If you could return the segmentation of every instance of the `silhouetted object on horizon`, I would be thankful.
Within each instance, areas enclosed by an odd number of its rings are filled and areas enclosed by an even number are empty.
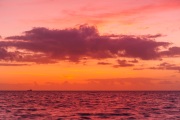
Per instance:
[[[32,92],[32,89],[30,89],[26,91],[31,92]]]

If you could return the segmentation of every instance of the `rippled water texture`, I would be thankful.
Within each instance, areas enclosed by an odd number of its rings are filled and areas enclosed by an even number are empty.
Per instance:
[[[1,91],[0,94],[0,119],[5,120],[14,120],[19,119],[17,120],[25,119],[48,120],[79,119],[96,119],[94,120],[103,119],[111,119],[116,120],[123,119],[127,119],[131,120],[136,119],[156,119],[160,120],[164,119],[171,120],[171,119],[180,120],[180,92],[44,92],[37,91],[29,92],[28,91],[22,92],[14,91],[9,92]]]

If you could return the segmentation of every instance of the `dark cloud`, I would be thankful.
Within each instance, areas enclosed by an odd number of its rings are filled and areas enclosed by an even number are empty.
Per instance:
[[[7,51],[5,49],[1,48],[0,49],[0,59],[3,59],[9,56]]]
[[[153,35],[137,36],[131,35],[133,36],[121,35],[100,35],[95,27],[86,25],[82,25],[77,28],[61,29],[63,30],[55,29],[50,30],[46,28],[34,28],[28,31],[25,31],[23,35],[13,36],[6,37],[6,41],[1,41],[0,44],[1,47],[13,47],[17,49],[17,51],[24,50],[30,54],[21,53],[19,58],[15,61],[27,62],[46,63],[55,63],[61,60],[66,60],[74,62],[78,62],[84,59],[82,58],[91,59],[99,59],[97,60],[108,58],[117,58],[121,57],[134,58],[135,61],[128,61],[134,63],[138,62],[135,58],[138,58],[144,60],[155,60],[159,59],[163,56],[170,54],[169,52],[173,53],[175,52],[179,55],[178,50],[175,50],[172,48],[162,53],[160,50],[161,47],[165,49],[171,44],[167,42],[158,42],[153,39],[161,36],[161,34]],[[134,65],[125,62],[119,61],[119,66],[132,66]],[[0,57],[3,58],[5,57],[4,54],[0,52]]]
[[[151,67],[148,69],[152,69],[163,70],[178,70],[180,73],[180,66],[175,64],[171,64],[166,62],[164,62],[155,67]]]
[[[129,61],[125,60],[117,60],[118,64],[119,65],[116,65],[112,66],[116,68],[121,67],[130,67],[135,65],[127,62]]]
[[[14,51],[16,52],[9,52],[4,48],[0,47],[0,60],[11,61],[12,61],[18,57],[18,52]]]
[[[163,51],[161,54],[165,56],[171,56],[169,57],[174,56],[180,56],[180,47],[170,47],[167,51]]]

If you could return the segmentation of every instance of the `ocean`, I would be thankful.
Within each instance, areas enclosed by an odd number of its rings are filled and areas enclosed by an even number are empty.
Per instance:
[[[171,120],[180,120],[180,92],[176,91],[0,91],[0,120],[27,120],[31,119],[36,120],[89,120],[99,120],[103,119],[110,120]]]

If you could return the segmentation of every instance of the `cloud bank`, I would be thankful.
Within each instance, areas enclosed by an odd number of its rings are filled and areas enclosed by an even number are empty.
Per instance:
[[[113,58],[118,59],[122,57],[125,58],[132,58],[136,60],[133,61],[124,61],[119,60],[118,62],[119,66],[133,66],[133,62],[135,63],[139,62],[136,59],[146,60],[156,60],[160,59],[164,57],[171,57],[180,55],[180,47],[170,47],[171,43],[167,42],[159,42],[154,40],[155,38],[163,36],[159,34],[155,35],[133,36],[132,34],[131,36],[125,35],[100,35],[96,27],[92,26],[85,25],[81,25],[77,28],[59,29],[50,29],[41,27],[35,28],[25,32],[21,35],[11,36],[7,37],[2,41],[0,41],[0,60],[10,60],[22,62],[48,63],[55,63],[59,61],[64,60],[74,62],[79,62],[84,59],[88,60],[89,59],[93,59],[100,60],[108,58]],[[16,49],[13,51],[9,51],[10,48]],[[127,63],[127,62],[131,62],[132,63]]]

